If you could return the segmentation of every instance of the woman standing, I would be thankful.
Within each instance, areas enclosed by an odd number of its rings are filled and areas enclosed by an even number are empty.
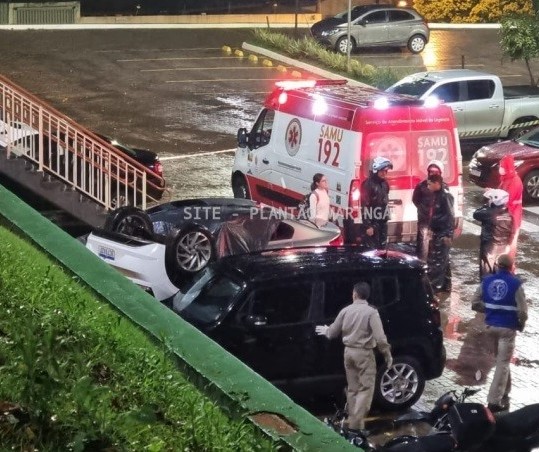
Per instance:
[[[324,226],[328,223],[330,216],[330,201],[328,191],[328,179],[323,173],[316,173],[313,177],[313,181],[311,185],[311,193],[309,197],[309,206],[308,219],[319,227]]]

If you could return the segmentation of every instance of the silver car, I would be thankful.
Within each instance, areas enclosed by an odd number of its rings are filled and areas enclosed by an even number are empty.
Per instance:
[[[407,47],[413,54],[422,52],[429,40],[430,33],[426,20],[412,8],[391,7],[386,5],[364,5],[351,8],[351,39],[348,43],[348,10],[314,24],[311,28],[311,35],[320,43],[334,49],[341,54],[346,54],[349,46],[352,52],[358,47],[388,46]]]

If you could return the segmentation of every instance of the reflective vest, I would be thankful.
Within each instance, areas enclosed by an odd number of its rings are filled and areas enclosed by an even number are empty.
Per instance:
[[[490,326],[503,327],[513,329],[518,329],[519,325],[518,318],[517,305],[515,295],[522,282],[505,269],[493,274],[485,277],[482,281],[482,293],[485,306],[485,318],[486,324]]]

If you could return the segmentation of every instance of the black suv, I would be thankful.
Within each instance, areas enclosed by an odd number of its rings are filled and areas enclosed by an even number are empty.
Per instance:
[[[387,371],[380,356],[374,400],[380,408],[392,410],[407,408],[416,402],[423,392],[425,380],[441,376],[446,358],[437,303],[425,274],[424,264],[420,260],[398,251],[362,251],[357,248],[335,247],[317,247],[266,251],[227,257],[202,271],[189,289],[185,289],[174,296],[172,306],[175,311],[267,379],[295,398],[303,399],[304,395],[340,395],[345,385],[345,376],[343,364],[343,346],[341,340],[331,340],[315,335],[315,325],[331,323],[342,308],[351,302],[353,285],[360,281],[369,282],[372,291],[369,303],[378,308],[395,362]]]

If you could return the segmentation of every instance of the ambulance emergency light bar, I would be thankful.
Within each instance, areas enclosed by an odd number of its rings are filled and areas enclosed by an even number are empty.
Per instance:
[[[317,86],[344,85],[348,83],[348,81],[344,79],[331,80],[327,79],[309,79],[307,80],[285,80],[276,82],[275,86],[284,90],[289,90],[307,88],[313,88]]]

